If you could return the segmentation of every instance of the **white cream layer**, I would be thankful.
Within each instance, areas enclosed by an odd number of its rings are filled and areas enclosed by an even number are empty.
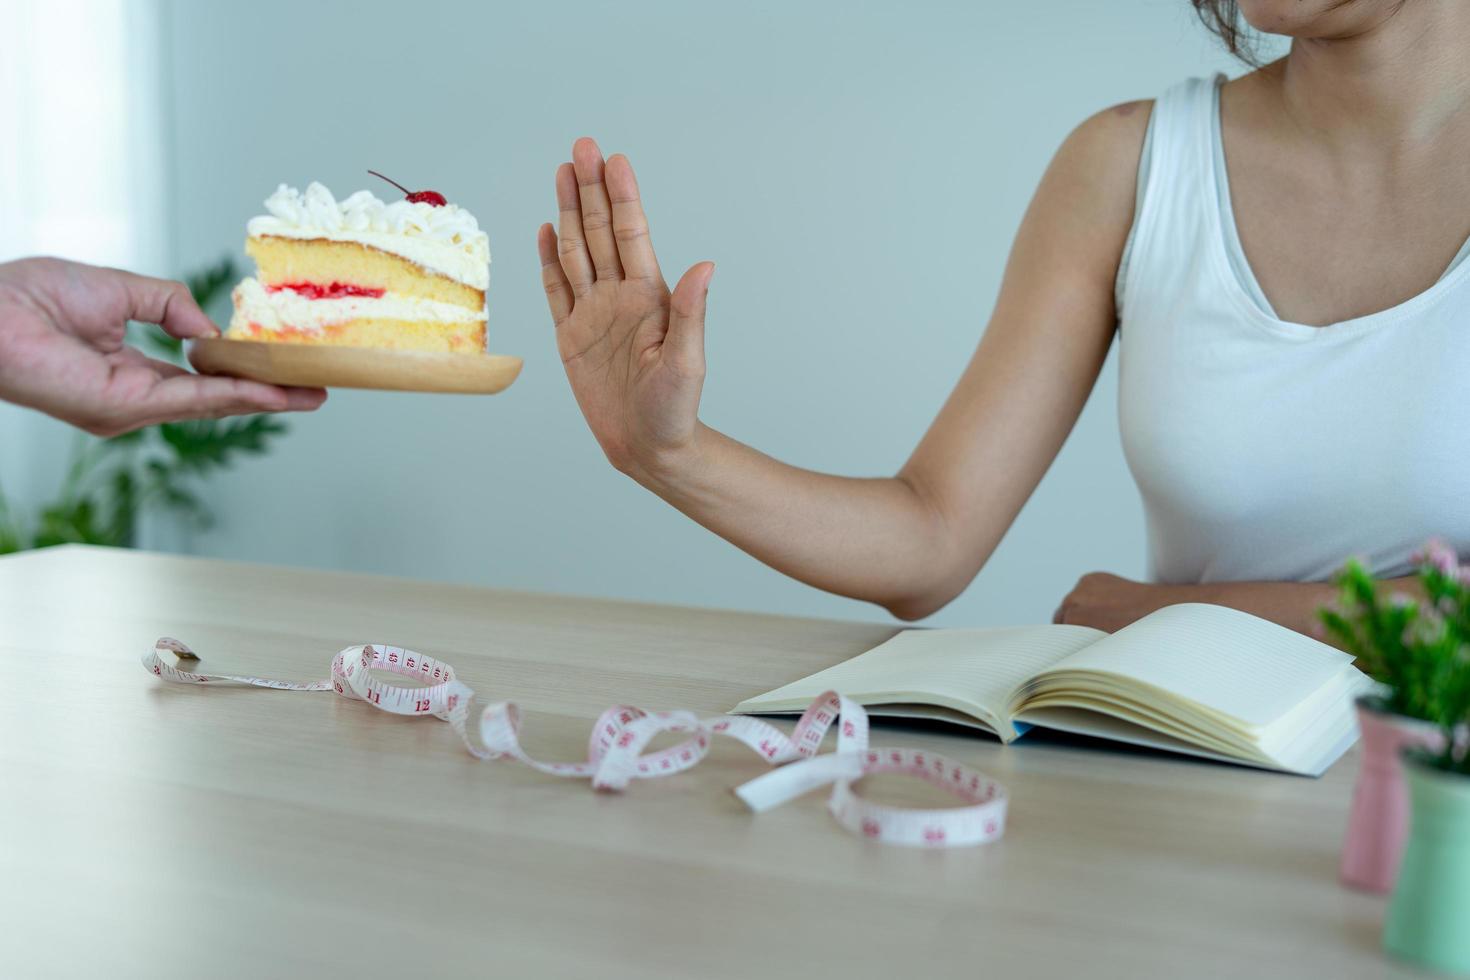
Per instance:
[[[387,204],[363,189],[339,203],[321,183],[312,182],[304,193],[283,184],[264,203],[269,214],[253,217],[246,226],[251,237],[272,236],[300,239],[321,239],[358,243],[400,256],[423,267],[480,290],[488,289],[490,256],[488,239],[471,213],[453,204],[439,206],[402,200]]]
[[[484,310],[477,312],[459,305],[388,293],[381,297],[351,297],[311,299],[289,290],[268,291],[257,279],[251,277],[243,280],[233,291],[234,311],[230,325],[231,331],[247,329],[252,323],[267,330],[292,329],[313,332],[354,319],[387,319],[444,323],[485,321]]]

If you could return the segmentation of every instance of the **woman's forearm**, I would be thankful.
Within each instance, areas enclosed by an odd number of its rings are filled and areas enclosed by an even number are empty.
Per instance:
[[[1241,610],[1304,633],[1316,634],[1318,625],[1318,610],[1332,603],[1338,595],[1338,588],[1331,583],[1319,582],[1304,583],[1289,582],[1253,581],[1249,582],[1228,582],[1186,586],[1163,587],[1180,590],[1180,601],[1208,602]],[[1416,596],[1421,593],[1417,577],[1382,580],[1378,587],[1387,593],[1398,592]]]
[[[1330,583],[1316,583],[1249,581],[1177,586],[1162,586],[1167,597],[1173,594],[1175,602],[1203,602],[1234,608],[1304,633],[1312,633],[1317,622],[1317,610],[1332,601],[1337,591]]]
[[[1317,610],[1335,600],[1338,591],[1331,583],[1307,582],[1244,581],[1195,584],[1157,584],[1140,582],[1105,573],[1084,575],[1058,609],[1055,622],[1090,626],[1112,632],[1164,606],[1190,602],[1210,603],[1234,608],[1309,635],[1317,634]],[[1416,596],[1422,595],[1417,578],[1410,577],[1382,581],[1379,588],[1390,593],[1397,591]]]
[[[700,524],[773,568],[820,589],[882,605],[900,618],[918,618],[945,604],[954,595],[942,519],[916,486],[902,478],[849,478],[814,472],[785,464],[701,424],[687,447],[676,453],[623,467],[630,476]]]

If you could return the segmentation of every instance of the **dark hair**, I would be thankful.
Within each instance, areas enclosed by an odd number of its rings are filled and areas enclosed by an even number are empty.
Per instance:
[[[1207,29],[1218,36],[1230,53],[1248,65],[1259,67],[1254,46],[1255,39],[1248,26],[1243,24],[1239,15],[1237,0],[1191,0],[1194,10]]]

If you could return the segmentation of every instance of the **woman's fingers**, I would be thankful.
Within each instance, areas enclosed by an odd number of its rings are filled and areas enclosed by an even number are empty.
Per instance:
[[[629,279],[660,280],[659,267],[653,250],[634,172],[627,158],[621,154],[615,154],[607,160],[605,167],[605,181],[611,207],[613,232],[624,274]]]
[[[559,212],[559,260],[565,275],[575,295],[579,297],[589,293],[595,280],[591,260],[586,247],[576,175],[572,164],[564,163],[557,169],[555,183]]]
[[[596,142],[584,136],[573,144],[573,163],[579,194],[582,224],[597,279],[617,279],[622,277],[622,269],[612,227],[612,215],[607,189],[604,182],[604,160]]]
[[[128,309],[124,318],[159,325],[171,336],[182,339],[219,336],[219,329],[197,304],[186,286],[181,282],[147,277],[123,270],[107,270],[124,292]]]
[[[548,304],[554,323],[558,325],[571,313],[574,302],[570,285],[560,262],[557,250],[558,244],[557,236],[551,224],[547,223],[540,227],[537,240],[542,272],[542,276]]]
[[[681,278],[672,293],[669,326],[663,345],[664,354],[675,371],[687,377],[701,376],[704,369],[704,321],[709,284],[715,268],[713,262],[701,262],[690,268]]]

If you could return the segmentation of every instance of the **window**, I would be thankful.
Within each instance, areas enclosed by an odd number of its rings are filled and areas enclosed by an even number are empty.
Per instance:
[[[31,254],[51,254],[153,274],[168,274],[162,140],[161,38],[158,5],[152,0],[0,0],[0,191],[0,262]],[[64,426],[0,402],[0,487],[21,507],[53,493],[71,440]]]

